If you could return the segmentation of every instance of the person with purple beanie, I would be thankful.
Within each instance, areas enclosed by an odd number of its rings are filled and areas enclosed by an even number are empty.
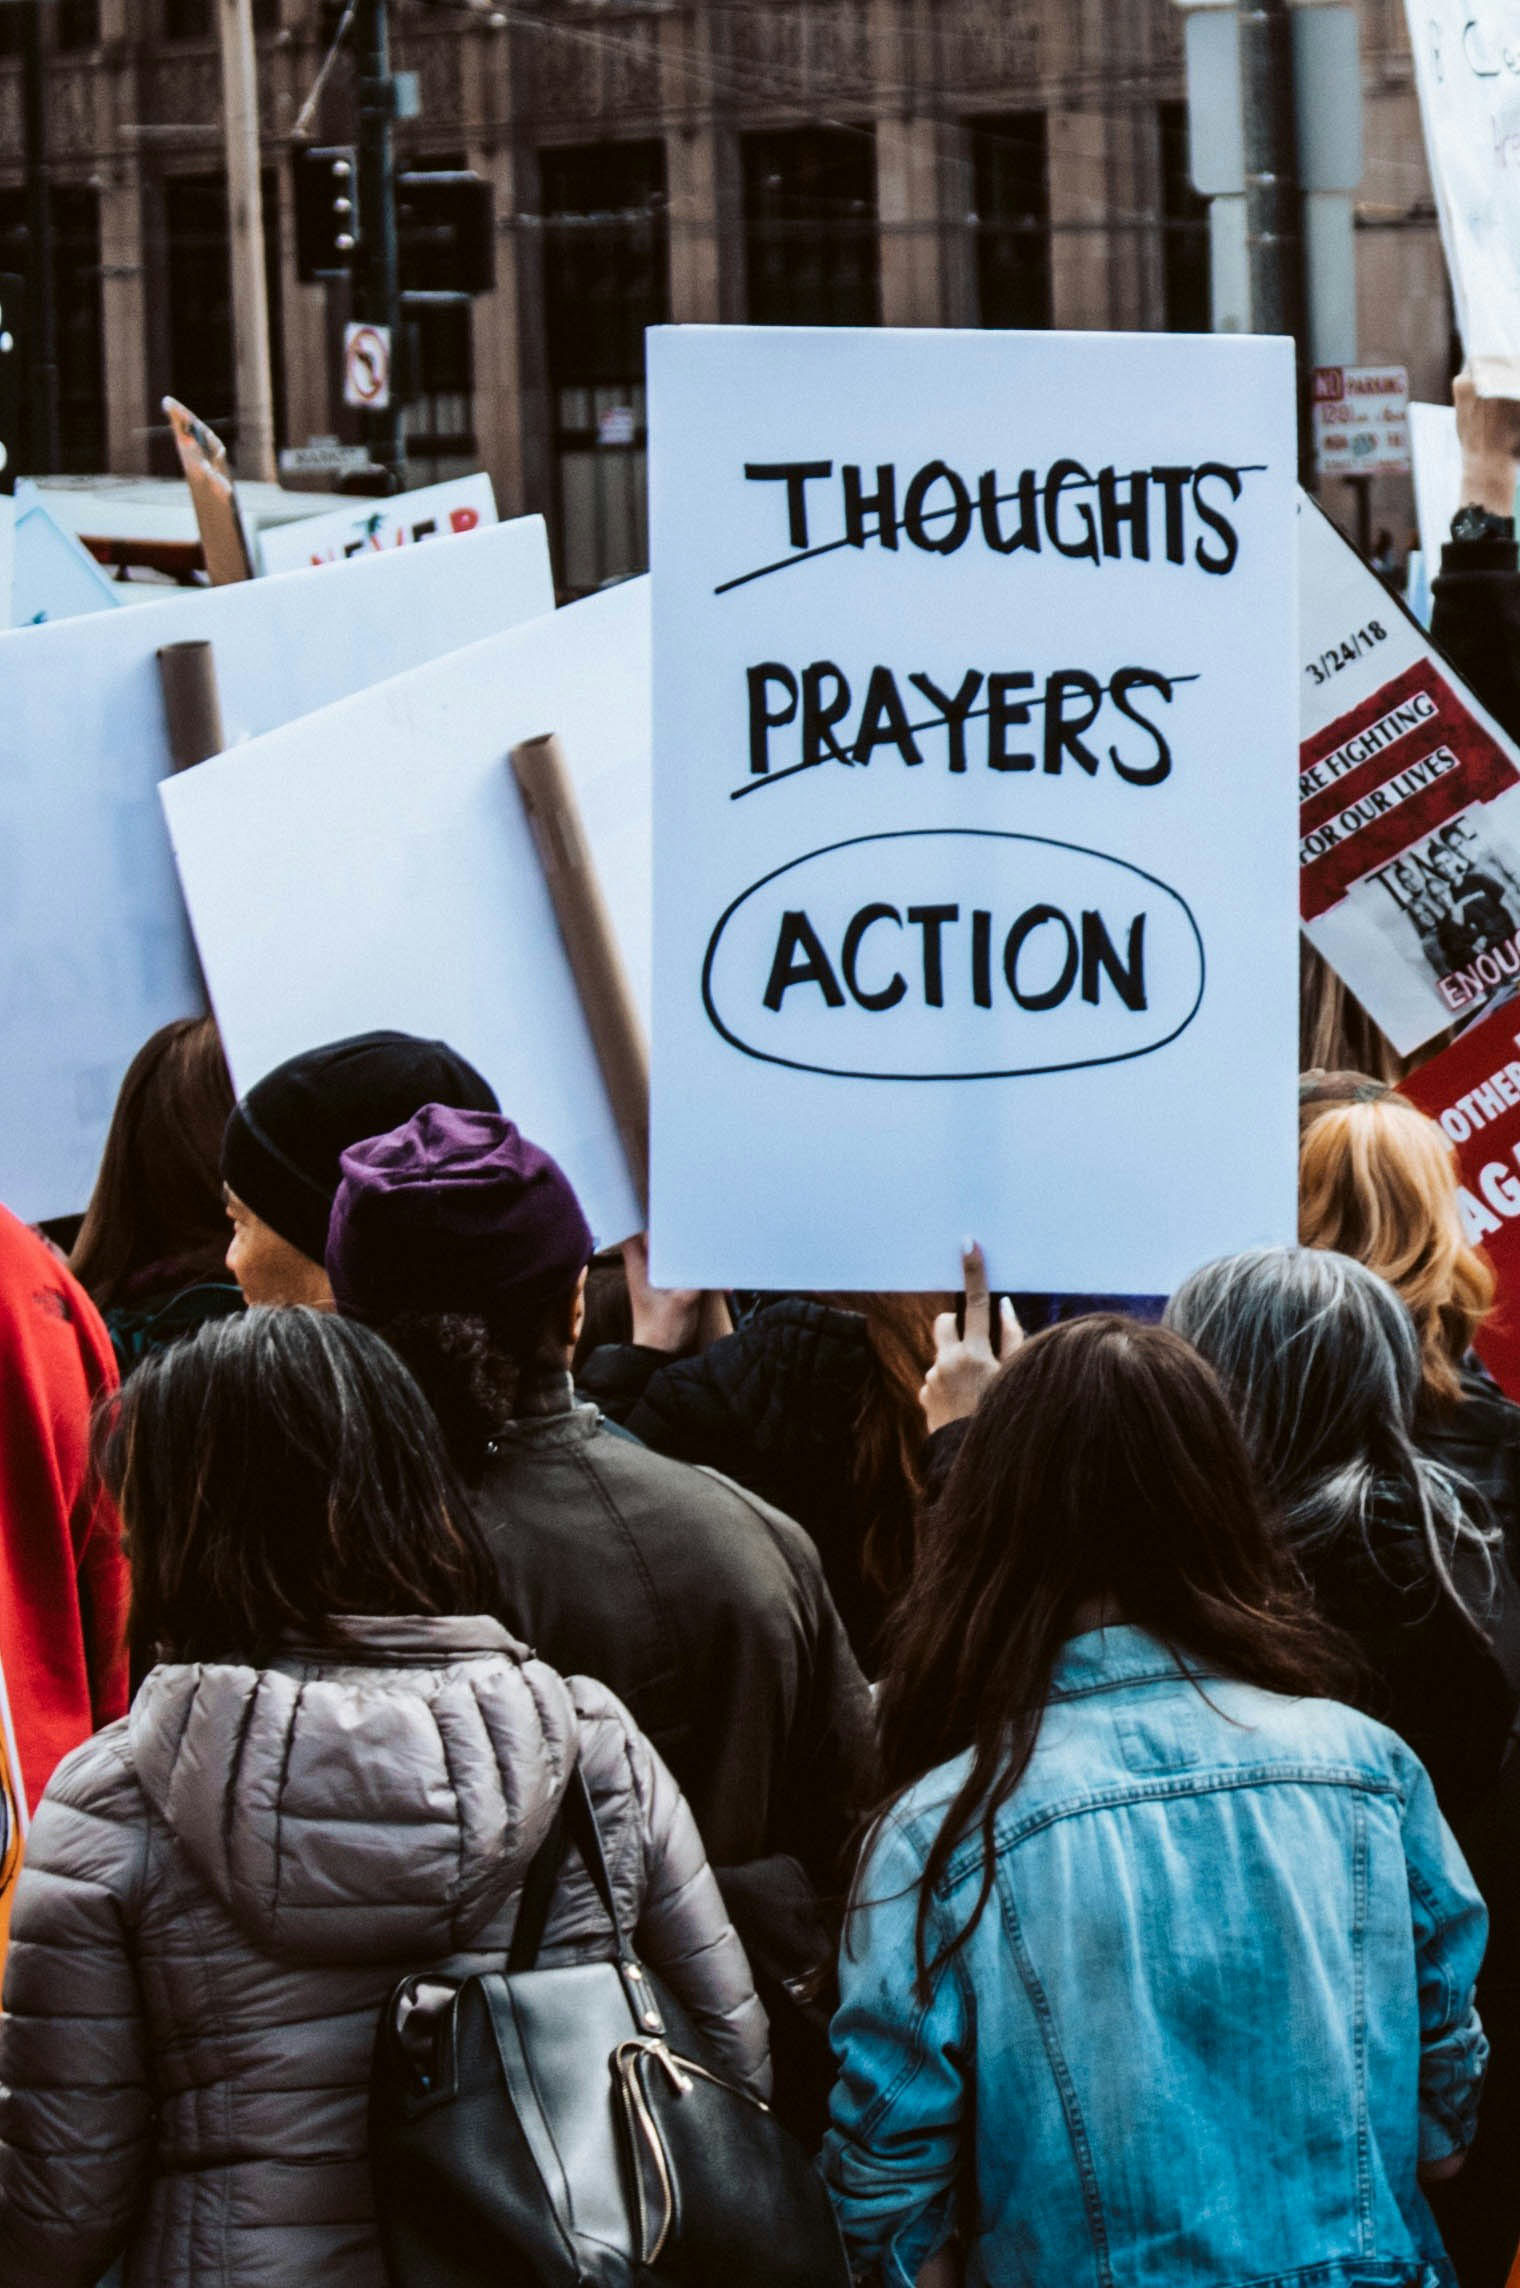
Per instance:
[[[719,1874],[779,1856],[798,1862],[819,1891],[838,1888],[841,1853],[874,1788],[871,1703],[809,1538],[792,1521],[728,1480],[650,1452],[577,1398],[570,1375],[593,1239],[571,1185],[555,1162],[499,1114],[429,1104],[400,1127],[344,1150],[325,1263],[338,1310],[381,1331],[429,1396],[493,1550],[503,1592],[500,1617],[560,1673],[594,1675],[616,1692],[677,1776]]]

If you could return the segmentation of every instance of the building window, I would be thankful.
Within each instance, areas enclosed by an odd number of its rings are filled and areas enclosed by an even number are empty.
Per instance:
[[[66,473],[88,474],[102,472],[107,464],[99,206],[99,193],[84,186],[59,186],[53,192],[59,377],[61,465]]]
[[[473,306],[469,299],[429,299],[402,291],[402,343],[398,372],[404,393],[402,427],[411,480],[435,483],[472,470],[479,464],[474,411]],[[447,151],[408,156],[403,165],[409,173],[448,172],[466,168],[465,153]],[[402,277],[408,268],[403,252]]]
[[[100,44],[101,36],[99,0],[56,0],[55,15],[55,39],[58,50],[73,52],[90,49]]]
[[[407,456],[414,472],[436,482],[456,472],[439,464],[457,461],[472,469],[478,457],[474,429],[472,306],[468,301],[431,303],[408,302],[404,307],[408,394],[402,418]],[[415,464],[434,463],[431,469],[420,471]]]
[[[106,465],[105,404],[98,193],[84,186],[55,186],[52,193],[56,351],[58,364],[60,469],[69,474],[99,474]],[[23,189],[0,190],[0,271],[25,276],[29,261]]]
[[[170,40],[209,40],[215,36],[215,0],[164,0],[164,37]],[[252,21],[255,32],[278,30],[280,19],[280,0],[252,0]]]
[[[1164,324],[1169,332],[1206,332],[1211,329],[1212,309],[1209,202],[1193,188],[1189,171],[1187,109],[1184,101],[1161,104],[1159,118],[1163,235],[1162,257]]]
[[[556,475],[556,517],[563,587],[581,594],[645,569],[648,563],[644,331],[669,315],[664,143],[649,141],[546,149],[540,153],[546,353]]]
[[[745,231],[747,315],[752,324],[865,325],[880,323],[880,299],[874,132],[870,127],[812,127],[792,130],[748,133],[741,137]]]
[[[170,176],[163,185],[166,242],[167,389],[214,430],[236,459],[237,417],[226,176]],[[271,364],[277,441],[285,436],[279,269],[278,186],[274,173],[265,172],[262,186]],[[178,467],[170,445],[159,455],[162,467]]]
[[[203,419],[229,446],[236,413],[226,181],[224,176],[170,177],[163,186],[167,254],[168,391]]]
[[[1045,113],[1036,111],[973,119],[968,125],[975,211],[976,273],[980,324],[990,328],[1047,328],[1052,321],[1048,139]]]
[[[96,46],[100,40],[99,0],[46,0],[44,7],[43,41],[48,43],[50,22],[52,43],[60,51],[75,51]],[[26,51],[27,7],[18,0],[0,0],[0,58],[20,57]]]

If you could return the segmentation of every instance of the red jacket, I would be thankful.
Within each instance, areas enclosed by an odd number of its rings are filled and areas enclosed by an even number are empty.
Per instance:
[[[34,1810],[57,1761],[98,1727],[124,1713],[129,1690],[126,1646],[127,1574],[115,1509],[90,1486],[88,1457],[90,1415],[95,1398],[118,1382],[110,1339],[90,1299],[45,1242],[0,1207],[0,1648],[29,1806]]]

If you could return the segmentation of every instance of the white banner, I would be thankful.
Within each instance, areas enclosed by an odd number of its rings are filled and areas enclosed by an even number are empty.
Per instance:
[[[560,735],[636,1002],[647,1021],[649,982],[649,729],[648,582],[630,582],[360,694],[166,784],[162,795],[202,959],[236,1081],[243,1088],[286,1057],[314,1044],[383,1025],[446,1039],[490,1079],[508,1116],[565,1165],[600,1242],[625,1238],[642,1220],[508,757],[513,746],[551,730]]]
[[[1483,395],[1520,396],[1520,9],[1513,0],[1405,0],[1424,137],[1459,328],[1476,389]]]
[[[386,498],[359,498],[343,510],[262,528],[259,541],[263,572],[270,574],[343,561],[362,554],[398,548],[437,537],[455,535],[496,524],[497,513],[490,476],[482,473]]]
[[[650,334],[655,659],[656,909],[652,1245],[660,1284],[930,1289],[950,1278],[963,1234],[984,1240],[995,1281],[1010,1288],[1163,1292],[1205,1256],[1293,1234],[1296,1001],[1291,760],[1294,748],[1293,397],[1290,346],[1273,340],[724,328]]]
[[[354,562],[338,577],[322,572],[177,594],[163,602],[0,634],[0,1055],[0,1199],[26,1220],[78,1212],[88,1200],[117,1090],[132,1055],[155,1028],[203,1007],[200,977],[156,793],[170,767],[156,653],[162,645],[202,638],[212,641],[229,745],[552,607],[552,588],[544,526],[535,517],[476,534],[445,550],[403,550]],[[256,903],[262,891],[256,872],[242,868],[240,900]]]

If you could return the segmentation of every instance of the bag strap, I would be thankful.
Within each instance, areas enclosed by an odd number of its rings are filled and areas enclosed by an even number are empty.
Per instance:
[[[635,1960],[619,1917],[596,1816],[579,1763],[572,1769],[549,1830],[532,1860],[524,1883],[509,1952],[508,1972],[514,1974],[534,1969],[569,1843],[574,1843],[612,1928],[615,1953],[620,1962]]]
[[[508,1955],[507,1973],[514,1976],[532,1969],[536,1964],[567,1846],[566,1819],[566,1799],[563,1795],[546,1834],[531,1863],[523,1886]]]
[[[577,1763],[568,1785],[563,1805],[567,1839],[574,1842],[612,1928],[615,1950],[620,1963],[634,1960],[633,1951],[620,1921],[595,1812],[582,1770]]]
[[[534,1969],[568,1845],[573,1842],[611,1926],[616,1962],[632,2014],[642,2033],[662,2037],[666,2029],[654,1983],[636,1957],[619,1915],[596,1815],[581,1767],[577,1763],[570,1775],[549,1832],[528,1870],[506,1965],[510,1976]]]

